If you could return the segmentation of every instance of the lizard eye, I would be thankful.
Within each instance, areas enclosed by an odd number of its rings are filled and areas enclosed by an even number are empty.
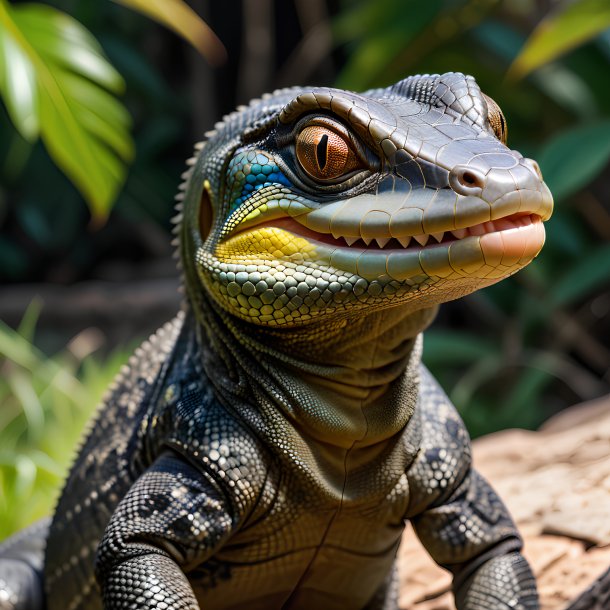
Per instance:
[[[488,120],[496,137],[505,145],[507,141],[507,124],[502,111],[497,103],[487,95],[483,94],[484,97],[487,103],[488,111]]]
[[[320,125],[310,125],[304,127],[298,134],[296,138],[296,155],[302,169],[312,178],[319,181],[330,181],[341,177],[361,167],[362,163],[354,150],[350,141],[330,128]]]

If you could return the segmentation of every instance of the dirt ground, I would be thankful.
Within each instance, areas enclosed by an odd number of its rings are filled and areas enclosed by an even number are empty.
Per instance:
[[[474,464],[494,486],[506,503],[519,526],[525,541],[525,553],[537,577],[542,610],[563,610],[580,597],[582,601],[576,606],[585,610],[610,610],[607,573],[604,586],[594,584],[610,567],[610,396],[571,408],[548,421],[540,431],[508,430],[484,437],[473,443]],[[405,610],[456,610],[450,590],[451,578],[430,560],[410,529],[405,533],[399,554],[401,579],[400,607]],[[582,593],[593,585],[596,593],[585,600]]]

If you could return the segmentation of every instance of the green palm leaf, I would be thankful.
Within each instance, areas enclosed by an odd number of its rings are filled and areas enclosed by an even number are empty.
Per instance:
[[[32,4],[12,6],[4,0],[0,0],[0,41],[2,45],[2,69],[0,73],[0,91],[15,125],[22,135],[31,140],[40,134],[52,158],[83,194],[97,219],[104,219],[124,180],[126,172],[125,162],[133,157],[133,144],[129,133],[130,119],[122,104],[112,94],[120,93],[124,87],[123,79],[108,62],[95,38],[79,23],[64,13],[46,5]],[[15,65],[19,66],[21,77],[15,73]]]
[[[38,94],[35,71],[29,59],[11,35],[5,30],[0,28],[0,90],[4,98],[8,112],[14,124],[24,138],[31,141],[37,138],[39,133]]]
[[[578,0],[571,2],[563,2],[557,8],[540,22],[511,66],[509,72],[509,77],[518,78],[525,76],[534,70],[557,58],[572,49],[588,41],[610,27],[610,2],[606,0]]]
[[[124,90],[123,79],[107,60],[97,40],[79,23],[64,13],[43,4],[10,5],[7,0],[0,0],[0,95],[16,128],[27,141],[34,141],[41,136],[54,161],[83,194],[98,222],[106,217],[125,179],[127,162],[133,158],[133,144],[129,131],[131,121],[128,113],[115,96]],[[226,51],[211,29],[181,0],[113,0],[152,18],[175,31],[197,48],[212,65],[224,61]]]

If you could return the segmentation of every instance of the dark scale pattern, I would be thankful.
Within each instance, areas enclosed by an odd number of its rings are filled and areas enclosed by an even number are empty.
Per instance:
[[[436,305],[500,280],[528,264],[540,250],[552,202],[535,163],[507,147],[498,135],[498,109],[485,99],[473,78],[452,73],[411,77],[391,87],[360,94],[326,88],[296,88],[275,92],[225,117],[196,149],[177,197],[176,242],[188,300],[185,311],[138,350],[105,399],[70,474],[48,533],[46,524],[0,547],[0,610],[202,609],[209,610],[396,609],[398,600],[394,560],[407,517],[432,556],[452,572],[459,610],[537,609],[535,586],[520,550],[521,541],[501,501],[470,465],[469,439],[453,406],[421,364],[422,332],[433,319]],[[314,133],[315,153],[296,149]],[[40,583],[45,538],[44,597]]]
[[[513,552],[505,555],[493,557],[481,566],[476,573],[456,595],[456,605],[458,610],[472,608],[483,610],[526,610],[538,606],[538,598],[535,580],[528,564],[520,554]]]
[[[190,566],[197,565],[209,558],[229,536],[233,527],[233,515],[226,513],[224,496],[213,479],[206,480],[201,473],[174,455],[164,453],[138,480],[116,509],[106,529],[98,554],[98,579],[102,584],[105,600],[110,607],[129,608],[129,599],[147,608],[198,608],[191,587],[183,574]]]
[[[176,565],[170,558],[158,555],[143,554],[123,563],[121,570],[110,575],[106,581],[104,591],[104,602],[107,607],[116,610],[131,610],[135,608],[148,608],[156,610],[198,610],[199,606],[193,596],[191,588],[183,572],[177,569]],[[172,583],[171,588],[167,586],[168,581]]]
[[[110,517],[119,501],[128,491],[143,467],[141,450],[144,438],[141,426],[144,417],[162,386],[168,361],[171,357],[182,325],[182,314],[159,330],[151,339],[141,346],[123,369],[107,394],[80,452],[80,457],[73,467],[58,504],[52,524],[47,544],[45,567],[45,587],[48,599],[49,610],[83,609],[92,610],[101,607],[98,588],[93,571],[97,547]]]
[[[408,476],[411,493],[411,503],[408,514],[421,541],[436,562],[454,571],[464,569],[464,564],[475,559],[488,549],[500,544],[510,546],[511,550],[520,549],[521,543],[514,525],[501,501],[489,485],[471,466],[470,443],[467,433],[455,409],[429,373],[425,373],[421,397],[423,431],[420,455],[409,471]]]

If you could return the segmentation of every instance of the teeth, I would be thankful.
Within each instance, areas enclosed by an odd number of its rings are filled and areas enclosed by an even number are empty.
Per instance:
[[[429,237],[430,236],[426,234],[422,234],[420,235],[416,235],[412,237],[422,246],[424,246],[427,244]]]
[[[334,233],[332,230],[331,233],[335,239],[340,239],[338,238],[343,237],[338,233]]]
[[[530,216],[525,215],[515,219],[501,219],[486,222],[466,228],[454,229],[446,232],[451,234],[458,239],[463,239],[470,235],[480,236],[485,234],[517,227],[531,225],[532,221]],[[413,238],[421,247],[426,246],[432,237],[436,242],[441,243],[446,233],[445,231],[435,233],[410,236],[404,236],[393,238],[398,241],[403,248],[408,248]],[[367,247],[372,243],[376,243],[381,249],[385,248],[391,238],[356,237],[335,235],[333,232],[332,234],[335,239],[344,239],[348,246],[352,246],[361,239]]]

